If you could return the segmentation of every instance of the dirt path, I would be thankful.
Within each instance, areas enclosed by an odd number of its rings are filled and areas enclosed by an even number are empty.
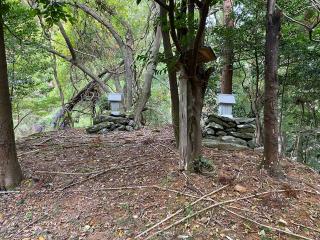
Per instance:
[[[204,149],[204,155],[207,160],[214,163],[214,169],[209,176],[191,174],[187,176],[177,170],[178,156],[174,147],[172,133],[169,127],[160,129],[146,129],[130,133],[124,132],[112,133],[105,135],[86,135],[83,130],[60,131],[31,136],[18,142],[18,153],[26,178],[18,193],[0,194],[0,239],[71,239],[131,239],[180,209],[179,213],[153,229],[138,239],[146,239],[158,231],[169,228],[151,239],[295,239],[292,235],[297,234],[309,239],[320,239],[320,175],[299,164],[283,161],[283,167],[287,179],[280,181],[270,178],[266,173],[257,170],[261,155],[252,151],[225,152],[212,149]],[[229,185],[208,198],[200,200],[191,206],[190,204],[205,195],[226,185]],[[267,191],[271,192],[241,200],[240,198]],[[227,204],[220,204],[224,201],[231,201]],[[294,191],[301,188],[306,191]],[[273,227],[273,232],[266,227]],[[218,205],[208,209],[213,204]],[[197,211],[203,211],[198,216]]]

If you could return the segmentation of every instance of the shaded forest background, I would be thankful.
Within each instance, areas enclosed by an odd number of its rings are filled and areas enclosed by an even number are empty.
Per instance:
[[[19,138],[36,132],[53,130],[57,125],[62,106],[73,106],[70,112],[72,127],[79,128],[90,126],[94,115],[107,109],[107,92],[128,92],[126,96],[128,111],[134,113],[146,92],[145,87],[148,73],[154,69],[150,98],[143,113],[143,122],[147,125],[162,125],[171,123],[171,107],[168,74],[163,46],[161,44],[158,55],[154,51],[158,27],[161,20],[156,4],[151,1],[142,1],[139,5],[134,1],[91,1],[87,3],[79,1],[75,4],[61,5],[62,19],[57,25],[54,16],[61,18],[58,10],[57,15],[49,15],[38,6],[38,2],[9,0],[10,10],[3,13],[9,78],[16,137]],[[281,154],[295,158],[316,168],[320,168],[319,124],[320,72],[318,29],[320,14],[318,1],[278,1],[278,7],[283,13],[279,57],[279,68],[278,72],[279,88],[278,96],[280,144]],[[265,41],[265,1],[234,0],[232,17],[235,28],[224,27],[222,2],[218,2],[214,7],[210,9],[204,41],[204,45],[212,47],[218,59],[215,63],[215,71],[210,77],[205,99],[204,112],[217,112],[216,94],[220,92],[220,83],[224,61],[223,56],[225,39],[231,39],[234,56],[233,69],[233,91],[236,96],[237,102],[234,108],[234,115],[238,117],[255,117],[259,139],[263,130],[263,124]],[[81,100],[72,105],[75,96],[89,85],[95,78],[99,78],[103,84],[80,96]],[[153,67],[149,66],[153,59]],[[128,82],[129,77],[133,83]]]

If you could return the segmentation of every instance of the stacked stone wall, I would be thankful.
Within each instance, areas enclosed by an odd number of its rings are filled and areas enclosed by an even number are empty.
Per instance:
[[[215,143],[218,145],[223,145],[224,143],[233,145],[233,146],[241,148],[241,146],[252,148],[256,148],[255,141],[255,120],[252,118],[230,118],[214,115],[216,114],[209,114],[204,120],[203,132],[204,140],[205,145],[214,145]]]

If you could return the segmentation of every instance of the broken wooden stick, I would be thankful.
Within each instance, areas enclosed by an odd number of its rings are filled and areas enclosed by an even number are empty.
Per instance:
[[[146,234],[151,231],[151,230],[164,223],[185,210],[185,208],[182,208],[180,209],[174,213],[170,215],[161,221],[155,224],[146,230],[142,232],[136,236],[135,235],[135,239],[136,239]],[[195,201],[188,205],[188,206],[192,206],[204,199],[224,189],[230,185],[226,185],[222,187],[213,191],[205,195],[204,195]]]

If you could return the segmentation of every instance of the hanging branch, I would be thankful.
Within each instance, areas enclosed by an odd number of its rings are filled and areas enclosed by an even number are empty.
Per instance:
[[[75,51],[69,38],[67,35],[63,26],[60,21],[59,23],[58,21],[58,24],[57,24],[62,35],[66,43],[72,58],[72,61],[76,61],[77,60]]]
[[[175,7],[174,0],[169,0],[169,7],[168,14],[169,16],[170,32],[172,39],[176,47],[178,52],[182,53],[182,48],[179,42],[176,31],[175,20],[175,13],[174,15]]]
[[[317,28],[320,23],[320,19],[318,18],[316,22],[311,25],[311,26],[306,24],[291,17],[284,12],[278,4],[276,4],[277,8],[279,8],[282,12],[283,16],[288,19],[288,20],[301,26],[305,28],[308,32],[310,41],[318,43],[320,43],[320,39],[314,39],[313,34],[314,30]],[[320,8],[318,9],[319,6],[317,5],[313,7],[315,7],[319,12],[320,10]]]
[[[69,38],[66,33],[64,28],[62,24],[59,21],[58,26],[63,37],[68,47],[69,51],[71,55],[71,60],[69,57],[68,60],[70,62],[81,70],[100,85],[102,89],[106,92],[108,91],[108,89],[104,83],[88,69],[77,61],[76,54]],[[62,57],[62,55],[59,56]]]
[[[32,113],[32,112],[33,111],[29,112],[22,117],[15,126],[14,129],[15,131],[17,128],[21,123],[24,119]]]
[[[195,58],[195,62],[198,54],[198,52],[205,29],[206,25],[206,21],[209,11],[210,4],[211,0],[205,0],[201,9],[201,13],[200,20],[194,43],[193,50],[193,57]]]

